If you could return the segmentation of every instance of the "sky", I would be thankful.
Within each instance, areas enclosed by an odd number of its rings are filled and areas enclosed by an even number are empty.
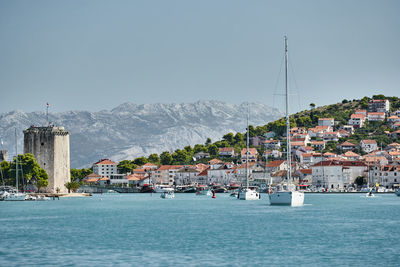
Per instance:
[[[288,1],[248,0],[130,0],[126,1],[80,0],[61,1],[57,0],[16,1],[0,0],[0,113],[18,109],[25,111],[44,111],[48,101],[52,112],[61,112],[71,110],[85,110],[96,111],[113,108],[125,102],[131,102],[139,104],[195,102],[199,100],[219,100],[237,104],[243,102],[259,102],[283,110],[283,36],[288,35],[290,70],[289,68],[290,108],[292,112],[307,109],[312,102],[319,106],[339,102],[345,99],[356,99],[377,94],[400,96],[400,15],[400,1],[380,0],[337,0],[333,1],[317,0]]]

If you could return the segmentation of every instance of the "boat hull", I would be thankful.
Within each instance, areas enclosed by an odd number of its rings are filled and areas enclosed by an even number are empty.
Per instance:
[[[259,192],[256,191],[251,189],[244,189],[239,192],[239,197],[237,197],[241,200],[258,200],[260,199],[260,195]]]
[[[304,194],[303,192],[295,191],[278,191],[271,194],[269,194],[270,205],[278,205],[297,206],[302,206],[304,203]]]
[[[24,201],[26,197],[26,194],[22,193],[10,193],[4,196],[4,201]]]
[[[174,194],[174,192],[164,192],[159,196],[162,198],[167,199],[171,199],[175,197]]]

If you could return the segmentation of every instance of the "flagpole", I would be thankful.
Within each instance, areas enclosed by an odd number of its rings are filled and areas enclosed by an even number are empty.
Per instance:
[[[49,126],[49,122],[48,113],[49,105],[50,104],[46,103],[46,114],[47,122],[47,126]]]

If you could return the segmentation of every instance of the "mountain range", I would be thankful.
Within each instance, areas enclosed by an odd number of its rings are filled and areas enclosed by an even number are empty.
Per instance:
[[[77,168],[88,167],[94,162],[102,158],[109,158],[115,161],[130,159],[155,153],[159,154],[164,151],[171,151],[189,145],[204,143],[207,138],[211,138],[213,142],[221,139],[224,134],[231,132],[246,132],[247,107],[250,106],[250,124],[256,126],[265,124],[283,116],[283,113],[278,110],[259,103],[243,103],[238,105],[219,101],[199,101],[194,103],[164,104],[136,104],[128,102],[120,105],[111,110],[104,110],[96,112],[84,111],[72,111],[57,113],[49,112],[49,121],[56,126],[62,126],[70,133],[71,167]],[[0,114],[0,137],[3,141],[2,149],[9,149],[9,155],[15,155],[15,127],[17,131],[18,152],[22,154],[23,136],[22,131],[33,125],[38,126],[47,125],[46,113],[42,112],[31,112],[27,113],[18,110]]]

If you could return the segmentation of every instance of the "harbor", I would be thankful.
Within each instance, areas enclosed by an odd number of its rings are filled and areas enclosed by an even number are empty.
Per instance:
[[[161,199],[158,193],[148,194],[96,194],[91,197],[65,198],[59,201],[37,202],[0,202],[0,230],[2,234],[0,260],[3,266],[21,266],[25,265],[42,266],[67,265],[74,266],[115,265],[146,266],[244,266],[243,259],[251,266],[272,266],[303,265],[326,266],[340,265],[365,266],[397,266],[399,259],[397,250],[400,233],[395,230],[400,212],[400,199],[393,194],[378,194],[373,200],[360,194],[310,194],[302,207],[269,206],[267,194],[262,194],[260,201],[241,201],[221,193],[214,199],[209,196],[198,196],[194,194],[176,194],[174,199]]]

